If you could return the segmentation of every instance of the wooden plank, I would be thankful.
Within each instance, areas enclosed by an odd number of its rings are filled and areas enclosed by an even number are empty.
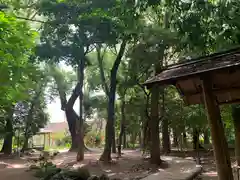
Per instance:
[[[210,80],[208,76],[202,80],[203,93],[204,97],[205,106],[207,110],[209,125],[211,129],[211,133],[213,144],[214,155],[215,157],[218,175],[218,179],[221,180],[233,180],[233,177],[231,165],[230,158],[228,150],[228,147],[224,131],[223,123],[222,122],[219,107],[217,103],[216,98],[213,93],[212,91],[212,87],[211,78]]]
[[[225,104],[236,103],[240,103],[240,87],[236,88],[231,88],[223,89],[213,90],[213,93],[217,98],[219,104]],[[185,92],[184,97],[188,100],[188,104],[203,104],[204,102],[203,98],[201,97],[204,96],[200,93],[190,93],[186,94]]]

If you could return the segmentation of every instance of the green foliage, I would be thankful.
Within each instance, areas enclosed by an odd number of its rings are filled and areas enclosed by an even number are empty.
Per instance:
[[[101,134],[97,133],[99,132],[93,131],[91,131],[87,133],[84,140],[85,140],[85,144],[89,147],[101,147],[102,143]]]
[[[221,1],[215,0],[208,1],[198,0],[187,1],[171,0],[126,1],[92,0],[66,0],[62,1],[54,0],[29,1],[32,8],[27,7],[26,1],[9,0],[4,2],[11,7],[6,13],[0,11],[0,67],[1,77],[0,82],[1,86],[0,91],[0,134],[4,134],[5,130],[6,118],[9,114],[9,110],[14,109],[13,126],[25,131],[32,137],[46,122],[48,118],[45,109],[49,99],[53,96],[60,96],[63,111],[66,98],[71,92],[73,86],[77,81],[77,74],[60,68],[58,63],[63,63],[71,66],[74,71],[82,58],[86,63],[83,92],[84,119],[107,119],[106,111],[110,86],[110,78],[115,60],[118,56],[120,43],[127,41],[127,45],[117,72],[117,99],[115,104],[116,132],[120,132],[122,118],[126,118],[125,127],[126,133],[132,137],[140,134],[140,130],[149,118],[149,103],[150,92],[140,84],[151,76],[170,65],[188,57],[192,58],[237,46],[240,41],[240,16],[239,12],[240,4],[238,0]],[[179,134],[186,130],[190,134],[194,128],[198,128],[201,132],[208,129],[206,113],[203,106],[199,105],[186,107],[175,88],[170,87],[164,89],[164,97],[159,101],[162,114],[158,117],[162,120],[168,118],[170,129],[176,129]],[[230,142],[234,136],[231,110],[230,106],[222,106],[221,110],[227,136]],[[34,23],[17,19],[13,16],[18,13],[22,16],[32,19],[36,14],[47,22],[42,24],[39,30],[40,40],[37,32],[30,30]],[[85,124],[85,130],[86,138],[100,134],[98,132],[91,134],[90,127]],[[41,68],[36,60],[47,62],[47,67]],[[39,96],[34,100],[40,89],[40,83],[43,87]],[[69,140],[69,136],[60,143],[66,144]],[[93,144],[93,140],[87,140],[87,144]],[[123,101],[126,105],[121,113]],[[35,49],[36,40],[40,41]]]
[[[55,165],[50,162],[44,162],[40,163],[40,164],[39,168],[37,168],[34,175],[36,175],[34,176],[42,179],[45,180],[50,180],[52,176],[53,176],[61,171],[61,169],[57,168],[56,165]]]
[[[36,32],[30,30],[25,22],[18,21],[13,17],[2,12],[0,12],[0,37],[1,41],[0,44],[1,48],[0,53],[0,69],[2,78],[1,78],[0,82],[2,85],[0,90],[1,98],[0,96],[1,105],[1,109],[10,105],[13,105],[20,100],[23,100],[27,98],[27,94],[22,92],[26,92],[26,86],[31,85],[31,81],[35,80],[37,75],[34,73],[37,73],[36,68],[32,63],[28,63],[28,58],[31,56],[36,36]]]

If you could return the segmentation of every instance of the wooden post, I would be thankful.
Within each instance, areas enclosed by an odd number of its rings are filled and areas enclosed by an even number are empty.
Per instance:
[[[214,154],[216,162],[217,171],[219,180],[233,180],[233,177],[230,159],[227,143],[225,136],[223,124],[221,118],[219,107],[217,103],[216,99],[212,91],[212,85],[211,81],[208,76],[208,78],[204,78],[202,81],[202,85],[205,104],[206,109],[207,109],[209,125],[210,125]]]
[[[44,142],[43,147],[45,151],[46,139],[46,133],[42,133],[44,134]]]
[[[240,105],[232,105],[232,117],[234,125],[235,135],[235,157],[237,161],[237,165],[240,166],[240,123],[239,119],[240,115]]]
[[[49,138],[49,147],[51,147],[51,133],[47,134],[49,135],[48,140]]]

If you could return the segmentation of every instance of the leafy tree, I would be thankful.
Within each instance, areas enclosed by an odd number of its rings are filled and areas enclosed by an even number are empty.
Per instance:
[[[21,117],[24,121],[23,120],[24,128],[23,126],[24,138],[24,142],[23,146],[22,151],[26,150],[28,147],[28,142],[29,138],[36,134],[39,130],[45,126],[48,120],[48,115],[45,111],[46,105],[46,97],[44,93],[46,88],[47,83],[47,79],[48,78],[44,77],[40,79],[39,78],[38,85],[37,84],[33,91],[29,90],[29,93],[30,97],[27,102],[23,102],[18,104],[19,110],[21,114],[26,114],[25,115]],[[25,111],[25,113],[21,113],[23,111]]]
[[[1,30],[0,35],[1,41],[0,43],[2,47],[0,51],[1,57],[0,64],[0,68],[2,76],[0,82],[2,85],[0,89],[1,99],[0,97],[1,105],[0,109],[3,113],[2,124],[5,124],[5,134],[4,145],[2,151],[7,154],[10,154],[12,150],[13,122],[12,123],[13,117],[15,104],[20,101],[24,100],[28,98],[27,93],[27,89],[32,86],[30,83],[38,78],[38,73],[35,74],[36,68],[34,64],[29,62],[29,58],[31,55],[35,44],[36,32],[30,30],[30,29],[26,23],[21,21],[16,20],[14,17],[3,12],[0,12],[0,24]]]
[[[40,47],[37,51],[41,58],[47,60],[51,59],[57,62],[62,60],[66,60],[67,64],[71,65],[78,70],[78,82],[74,89],[72,94],[66,105],[65,109],[68,122],[74,126],[70,127],[73,135],[76,128],[77,128],[78,143],[79,149],[77,159],[78,161],[84,159],[83,148],[84,147],[83,140],[83,92],[82,92],[84,76],[84,69],[87,62],[86,55],[89,51],[90,45],[94,42],[95,34],[91,37],[92,31],[94,34],[94,29],[92,29],[92,26],[87,26],[91,19],[88,15],[97,10],[95,6],[92,11],[89,11],[89,8],[84,9],[82,5],[89,5],[85,2],[72,2],[72,1],[59,2],[52,0],[54,1],[43,1],[41,4],[40,12],[48,18],[49,23],[44,24],[44,30],[42,33],[42,43]],[[73,109],[73,106],[79,95],[80,102],[80,112],[79,119]],[[96,20],[92,17],[92,23],[95,23]],[[80,121],[76,121],[77,118]],[[96,26],[99,24],[95,24]]]

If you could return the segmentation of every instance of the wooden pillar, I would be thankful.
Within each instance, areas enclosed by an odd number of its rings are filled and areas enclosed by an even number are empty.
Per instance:
[[[237,161],[237,165],[240,166],[240,106],[239,104],[237,105],[232,105],[232,117],[234,125],[235,135],[235,156]]]
[[[209,125],[210,125],[214,154],[216,162],[217,171],[219,180],[233,180],[233,177],[231,165],[226,138],[225,136],[223,124],[221,119],[220,110],[215,97],[212,91],[212,84],[210,78],[206,78],[202,80],[202,85],[205,104],[206,109],[207,109]]]
[[[46,140],[46,133],[42,133],[44,134],[44,143],[43,147],[45,150]]]
[[[49,142],[49,147],[51,147],[51,133],[47,134],[50,136],[48,136]]]

